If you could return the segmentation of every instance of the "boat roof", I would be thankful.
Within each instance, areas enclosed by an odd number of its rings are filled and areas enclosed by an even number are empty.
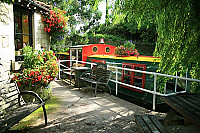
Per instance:
[[[57,52],[59,53],[55,53],[58,54],[69,55],[69,53],[67,52]]]
[[[121,57],[117,57],[114,55],[92,55],[88,57],[104,58],[114,59],[125,60],[133,60],[138,61],[153,62],[161,62],[160,58],[158,58],[151,56],[135,56]]]
[[[73,46],[68,47],[71,49],[81,49],[85,46],[90,46],[88,45],[75,45]]]

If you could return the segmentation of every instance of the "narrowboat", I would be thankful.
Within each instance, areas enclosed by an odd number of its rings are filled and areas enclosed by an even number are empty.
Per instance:
[[[125,68],[140,70],[151,72],[156,72],[156,69],[157,71],[160,60],[160,58],[152,57],[154,56],[143,56],[141,55],[137,56],[119,57],[114,54],[115,46],[108,45],[106,44],[92,44],[88,45],[70,46],[70,59],[72,59],[72,56],[76,56],[76,59],[80,61],[81,60],[84,62],[101,62],[105,63],[110,66],[115,66]],[[151,90],[153,90],[154,83],[153,80],[154,80],[152,75],[141,73],[128,71],[120,70],[118,72],[118,81],[128,84],[140,87]],[[117,89],[118,87],[118,92],[129,96],[135,98],[139,99],[148,103],[152,103],[153,95],[140,90],[125,86],[125,85],[118,84]],[[115,91],[116,87],[116,83],[112,82],[108,82],[113,91]],[[112,74],[112,79],[116,81],[116,75],[114,70],[112,70],[114,68],[108,68],[114,72]],[[158,98],[157,96],[156,101],[157,104],[161,103],[159,96]]]

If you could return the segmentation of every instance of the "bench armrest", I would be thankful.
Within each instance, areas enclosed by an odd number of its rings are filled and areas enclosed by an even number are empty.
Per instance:
[[[97,82],[101,82],[102,79],[106,79],[106,83],[110,82],[109,81],[109,78],[105,76],[100,77],[97,81]]]
[[[93,73],[90,71],[86,71],[82,73],[79,78],[84,77],[88,77],[86,78],[91,77],[89,76]]]
[[[40,103],[42,106],[44,114],[45,124],[46,126],[47,124],[47,115],[45,107],[45,102],[43,102],[43,101],[39,96],[38,94],[32,91],[23,91],[25,92],[20,92],[18,96],[18,101],[20,106],[20,95],[26,95],[27,94],[35,96],[40,102]]]
[[[41,103],[45,104],[41,98],[40,98],[38,94],[32,91],[22,91],[24,92],[20,92],[18,96],[18,101],[20,106],[20,96],[22,95],[26,95],[26,94],[34,96],[40,101],[40,104],[43,104]]]

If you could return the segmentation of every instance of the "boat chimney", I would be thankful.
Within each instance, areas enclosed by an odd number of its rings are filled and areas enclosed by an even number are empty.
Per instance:
[[[105,44],[104,39],[102,38],[100,38],[99,44]]]

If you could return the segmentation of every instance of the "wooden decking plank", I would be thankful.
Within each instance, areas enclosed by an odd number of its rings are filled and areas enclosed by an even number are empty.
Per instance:
[[[156,126],[155,126],[151,120],[147,115],[142,115],[144,116],[141,116],[144,121],[145,121],[146,125],[148,125],[148,126],[152,133],[157,132],[158,133],[159,131]]]
[[[199,126],[200,126],[200,119],[197,117],[192,113],[181,106],[173,100],[170,98],[173,96],[168,96],[170,97],[162,97],[161,99],[164,101],[178,112],[181,114],[185,117],[189,119],[193,122]],[[184,113],[183,111],[184,109]]]
[[[142,116],[136,115],[135,116],[135,120],[140,129],[143,133],[151,133],[150,130],[146,124],[141,117]]]
[[[151,120],[157,127],[161,133],[168,133],[168,132],[165,128],[155,117],[156,116],[150,115],[149,117]]]

